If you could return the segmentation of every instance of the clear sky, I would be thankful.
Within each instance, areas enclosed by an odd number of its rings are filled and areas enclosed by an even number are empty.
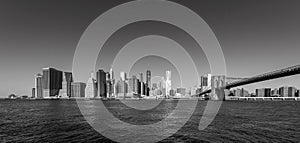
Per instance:
[[[42,68],[51,66],[64,71],[71,71],[74,51],[81,35],[89,24],[97,17],[107,10],[126,1],[108,0],[68,0],[64,1],[54,0],[31,0],[27,1],[13,0],[4,0],[0,2],[0,97],[5,97],[12,92],[21,95],[25,94],[30,95],[32,86],[34,88],[34,74],[41,72]],[[195,0],[183,1],[175,0],[179,3],[191,9],[201,16],[209,25],[217,36],[224,53],[227,66],[227,74],[231,77],[247,77],[290,66],[300,64],[300,15],[300,1],[296,0],[282,1],[284,0],[228,0],[224,1],[220,0]],[[181,31],[172,26],[161,23],[150,23],[158,26],[146,27],[147,22],[144,23],[138,23],[122,28],[119,34],[111,38],[111,43],[120,44],[119,37],[123,34],[134,33],[133,27],[141,29],[141,33],[136,30],[135,36],[142,35],[142,33],[153,31],[162,35],[168,35],[168,30],[177,32],[173,38],[186,39],[181,42],[188,47],[193,45],[192,40]],[[245,86],[249,90],[262,87],[278,87],[282,85],[291,85],[300,88],[300,76],[293,76],[291,77]],[[199,74],[203,74],[209,71],[207,64],[205,55],[199,50],[191,50],[191,57],[199,60],[198,66]],[[109,65],[100,61],[99,66],[108,71]],[[165,27],[162,31],[157,27]],[[103,56],[98,58],[107,59]],[[123,42],[127,40],[123,37]],[[114,45],[108,43],[107,46]]]

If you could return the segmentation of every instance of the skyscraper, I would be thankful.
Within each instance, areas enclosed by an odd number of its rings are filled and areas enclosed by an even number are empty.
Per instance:
[[[118,81],[116,85],[117,90],[116,88],[117,96],[119,98],[125,98],[128,91],[126,90],[128,89],[127,84],[125,81]]]
[[[170,96],[171,84],[171,71],[166,71],[166,96],[169,97]]]
[[[106,97],[112,97],[113,90],[111,76],[110,72],[107,72],[106,75],[106,95],[107,93]]]
[[[43,76],[41,74],[37,74],[36,76],[35,85],[36,91],[35,89],[36,95],[35,93],[36,98],[43,98],[43,86],[42,88],[43,82]]]
[[[148,70],[146,72],[146,87],[147,87],[146,91],[146,95],[149,96],[149,91],[151,88],[151,72],[152,71]]]
[[[111,77],[110,81],[111,79],[112,89],[112,95],[115,96],[116,92],[116,88],[114,74],[113,69],[111,66],[110,73],[110,79]]]
[[[99,69],[101,70],[98,70],[97,75],[97,85],[98,95],[95,97],[106,97],[106,92],[107,94],[106,87],[106,74],[103,70]]]
[[[87,82],[85,90],[85,97],[88,98],[95,98],[97,95],[97,86],[96,81],[94,77],[94,73],[92,72],[90,77]]]
[[[62,88],[59,92],[59,96],[63,98],[67,98],[71,97],[71,83],[73,82],[72,73],[70,72],[64,72],[63,75]]]
[[[75,82],[71,84],[72,93],[72,97],[74,98],[78,98],[81,97],[81,98],[85,97],[85,92],[86,84],[81,82]]]
[[[66,80],[67,86],[67,96],[70,97],[71,97],[71,84],[73,81],[73,77],[71,72],[64,72],[65,82]]]
[[[140,73],[140,80],[139,78],[140,84],[140,94],[143,95],[144,95],[144,86],[143,77],[143,73]]]
[[[138,78],[137,80],[136,76],[133,76],[129,79],[128,84],[128,92],[131,93],[138,93]]]
[[[54,97],[59,95],[59,90],[62,89],[62,71],[57,70],[53,68],[43,68],[43,86],[42,84],[43,90],[43,97],[45,98],[50,97]]]

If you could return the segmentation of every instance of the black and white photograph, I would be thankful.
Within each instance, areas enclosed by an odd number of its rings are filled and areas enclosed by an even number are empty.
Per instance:
[[[294,0],[92,0],[0,0],[0,143],[9,143],[142,143],[238,143],[242,142],[291,143],[300,142],[300,0]]]

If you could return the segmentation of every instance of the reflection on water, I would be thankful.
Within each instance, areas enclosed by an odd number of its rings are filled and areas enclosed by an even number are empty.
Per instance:
[[[178,100],[172,100],[168,101],[164,100],[137,100],[139,101],[133,100],[126,100],[124,104],[123,102],[125,101],[121,101],[115,100],[117,101],[105,102],[104,103],[104,104],[107,108],[109,112],[113,114],[114,116],[122,121],[135,125],[147,125],[159,122],[165,118],[170,115],[170,114],[175,108],[177,106]],[[151,109],[147,110],[139,110],[130,107],[126,104],[135,105],[134,107],[140,107],[140,106],[148,104],[148,102],[153,105],[157,105],[157,106]],[[96,101],[92,101],[90,102],[94,102]]]
[[[198,131],[198,125],[207,101],[199,101],[195,111],[193,115],[184,126],[175,134],[160,142],[197,142],[201,141],[220,142],[255,142],[259,141],[266,142],[298,142],[300,138],[300,102],[243,102],[229,101],[223,102],[221,109],[212,124],[202,131]],[[89,125],[81,114],[75,100],[0,100],[0,141],[5,142],[70,142],[74,141],[79,142],[113,142],[97,132]],[[127,107],[114,101],[106,101],[105,104],[112,113],[123,121],[130,123],[139,124],[141,121],[144,124],[154,123],[159,121],[168,116],[172,118],[182,118],[179,116],[172,116],[170,113],[176,105],[176,101],[165,101],[165,104],[153,112],[153,114],[138,111],[134,111]],[[139,142],[140,138],[129,138],[123,142]],[[90,108],[98,108],[92,104],[86,104]],[[161,135],[153,133],[153,139]],[[124,136],[124,134],[115,133],[116,136]],[[181,111],[183,117],[186,111]],[[170,124],[167,126],[171,127],[174,125]],[[89,103],[92,101],[83,101]],[[190,102],[185,101],[187,105]],[[168,132],[169,128],[164,130]]]

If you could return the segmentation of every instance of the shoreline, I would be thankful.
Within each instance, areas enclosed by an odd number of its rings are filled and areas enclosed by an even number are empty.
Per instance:
[[[34,98],[22,99],[16,98],[18,99],[4,98],[0,98],[0,100],[98,100],[107,101],[111,101],[120,100],[118,101],[126,100],[130,101],[130,100],[134,101],[147,100],[164,100],[168,101],[177,100],[190,100],[207,101],[221,101],[219,100],[205,100],[201,98],[172,98],[168,99],[164,98],[139,98],[141,99],[135,98]],[[269,98],[265,97],[257,98],[250,97],[248,98],[236,98],[223,100],[226,102],[227,101],[241,101],[239,102],[252,101],[262,102],[264,101],[269,102],[288,101],[300,101],[300,97],[277,97]]]

